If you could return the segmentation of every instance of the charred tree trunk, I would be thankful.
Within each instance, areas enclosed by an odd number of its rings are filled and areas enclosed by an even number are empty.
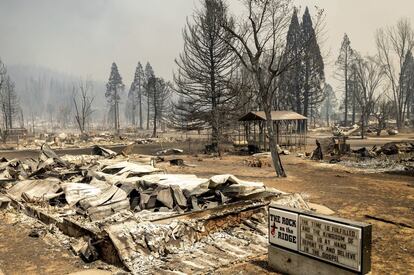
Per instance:
[[[273,122],[271,116],[271,110],[269,106],[264,106],[264,110],[266,117],[266,124],[268,132],[269,138],[269,145],[273,163],[277,176],[281,177],[285,177],[287,176],[284,170],[279,154],[277,150],[277,145],[274,131],[273,126]]]
[[[150,95],[148,95],[147,98],[147,122],[146,129],[149,130],[150,128],[149,129],[150,115]]]
[[[352,93],[352,122],[353,126],[355,124],[356,114],[356,103],[357,83],[355,75],[354,77]]]
[[[8,113],[9,125],[9,129],[12,129],[13,127],[12,123],[13,119],[12,120],[13,114],[11,98],[11,93],[8,89],[7,93],[8,97]]]
[[[309,69],[309,64],[308,57],[306,57],[306,68],[305,73],[304,92],[304,98],[303,111],[303,115],[306,117],[308,117],[309,113],[309,99],[310,95],[309,90],[310,90],[309,83],[309,72],[308,67]],[[305,126],[307,130],[308,128],[308,124],[307,122]],[[312,116],[311,119],[309,120],[312,120]]]
[[[331,126],[330,125],[330,118],[329,109],[327,106],[326,111],[326,117],[327,127]]]
[[[219,150],[220,136],[220,131],[219,127],[220,127],[219,123],[218,110],[217,111],[218,106],[217,85],[215,75],[216,71],[214,59],[214,46],[210,44],[209,48],[210,64],[210,84],[211,92],[212,108],[211,113],[212,111],[212,143],[211,143],[213,151],[220,154]]]
[[[364,139],[365,135],[364,133],[365,129],[365,116],[364,114],[365,110],[362,110],[361,125],[361,138]]]
[[[117,97],[118,97],[117,89],[115,89],[114,94],[114,121],[115,131],[117,135],[119,135],[119,131],[118,110],[118,101]]]
[[[217,153],[221,153],[219,151],[220,135],[220,131],[218,123],[219,118],[218,117],[217,111],[216,109],[218,107],[215,107],[212,111],[212,131],[211,135],[212,140],[211,145],[213,151]],[[215,100],[213,100],[213,106],[216,105],[215,102]]]
[[[158,113],[157,98],[156,85],[154,81],[153,94],[153,100],[154,102],[153,107],[154,111],[153,122],[153,133],[152,135],[154,138],[157,137],[157,125]]]
[[[344,109],[345,107],[344,119],[344,123],[346,127],[348,124],[348,87],[348,55],[346,52],[345,57],[345,71],[344,69],[345,75],[345,104]]]
[[[142,103],[142,99],[141,88],[139,88],[138,102],[139,104],[139,128],[142,129],[143,129],[143,124]]]
[[[132,108],[132,115],[131,119],[132,125],[134,125],[135,127],[136,123],[136,106],[134,101]]]

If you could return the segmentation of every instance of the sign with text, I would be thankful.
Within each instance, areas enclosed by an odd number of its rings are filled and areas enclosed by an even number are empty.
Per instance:
[[[360,271],[361,267],[361,257],[360,253],[361,247],[361,229],[315,218],[300,215],[300,241],[299,250],[304,253],[333,263],[338,264],[356,271]]]
[[[278,206],[269,206],[269,242],[274,245],[291,250],[297,253],[321,260],[329,263],[355,272],[361,274],[366,274],[370,270],[371,260],[371,240],[372,226],[370,225],[334,217],[321,215],[312,212]]]
[[[288,248],[297,251],[298,249],[298,242],[297,238],[298,228],[298,214],[293,213],[284,211],[271,208],[269,211],[269,227],[270,225],[269,234],[269,239],[270,243]]]

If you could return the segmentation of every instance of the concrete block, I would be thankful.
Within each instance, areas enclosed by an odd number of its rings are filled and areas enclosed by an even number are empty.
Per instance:
[[[346,270],[341,268],[324,262],[319,260],[315,259],[296,253],[290,252],[289,250],[283,249],[269,244],[268,249],[268,258],[269,266],[276,271],[283,274],[296,275],[329,275],[333,274],[338,275],[345,275],[358,274],[358,273]]]

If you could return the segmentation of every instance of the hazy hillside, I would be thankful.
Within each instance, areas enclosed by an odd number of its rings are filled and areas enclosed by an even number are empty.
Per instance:
[[[72,99],[73,87],[80,81],[81,77],[67,74],[49,69],[44,67],[23,65],[9,65],[7,68],[10,75],[16,86],[16,91],[19,97],[21,106],[23,110],[25,117],[31,117],[32,113],[36,117],[49,120],[50,116],[58,118],[62,109],[73,109],[73,103]],[[94,81],[92,78],[93,84],[93,88],[92,95],[95,97],[93,106],[95,111],[94,115],[97,119],[102,118],[106,110],[105,87],[105,82]]]

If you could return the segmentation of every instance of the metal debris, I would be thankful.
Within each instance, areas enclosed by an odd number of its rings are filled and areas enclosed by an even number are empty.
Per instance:
[[[149,157],[142,158],[142,162],[133,162],[124,156],[109,154],[98,145],[103,155],[72,157],[59,157],[47,146],[43,146],[39,160],[11,161],[4,159],[0,162],[0,172],[14,181],[4,190],[13,202],[17,203],[26,214],[39,218],[44,223],[53,225],[67,234],[77,237],[78,242],[71,245],[73,251],[87,261],[93,261],[100,258],[109,262],[119,259],[126,268],[136,275],[155,271],[164,272],[167,264],[178,272],[198,271],[198,267],[213,269],[218,266],[209,250],[220,251],[219,254],[228,254],[218,264],[228,264],[265,250],[267,242],[263,233],[266,229],[266,220],[261,213],[272,198],[277,198],[282,194],[278,190],[268,189],[260,182],[244,181],[232,175],[218,175],[208,178],[200,178],[194,175],[166,174],[161,170],[148,163]],[[201,261],[192,261],[188,256],[192,253],[209,254]],[[298,207],[304,205],[296,198],[284,199],[288,202],[295,201]],[[180,257],[187,257],[182,263]]]
[[[92,149],[92,153],[93,155],[97,155],[107,157],[112,157],[117,155],[117,153],[109,149],[105,148],[101,146],[95,145]]]
[[[157,152],[156,153],[157,156],[161,156],[176,154],[182,154],[183,152],[183,150],[181,149],[173,148],[169,148],[167,149],[161,150]]]

